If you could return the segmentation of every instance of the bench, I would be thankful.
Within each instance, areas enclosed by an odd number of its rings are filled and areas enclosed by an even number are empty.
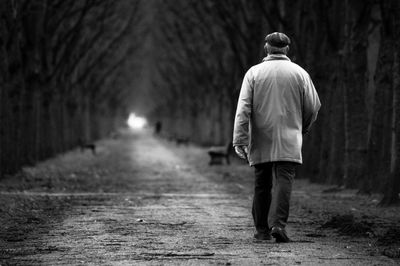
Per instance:
[[[189,143],[189,138],[187,137],[176,137],[175,139],[176,143],[178,146],[181,145],[188,145]]]
[[[90,142],[86,142],[81,138],[79,138],[78,141],[78,145],[80,148],[81,152],[84,152],[86,149],[91,150],[92,154],[95,155],[96,153],[96,145],[94,143]]]
[[[208,151],[209,157],[210,155],[210,160],[209,165],[222,164],[224,160],[225,160],[228,165],[230,164],[230,152],[232,148],[232,142],[230,142],[227,145],[223,146],[219,146],[211,147]]]

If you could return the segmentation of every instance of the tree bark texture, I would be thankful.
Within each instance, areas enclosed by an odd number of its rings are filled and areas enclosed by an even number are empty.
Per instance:
[[[104,1],[41,0],[23,1],[4,0],[0,4],[0,176],[14,173],[25,165],[30,165],[76,146],[83,132],[78,128],[84,117],[76,115],[81,103],[80,95],[105,95],[111,83],[113,85],[111,97],[89,97],[91,106],[105,106],[111,109],[125,109],[130,96],[125,84],[115,82],[119,77],[131,75],[122,67],[127,58],[132,58],[134,50],[138,47],[136,42],[131,40],[133,35],[139,35],[134,26],[138,21],[139,0],[114,3],[108,0]],[[99,133],[89,137],[101,138],[112,129],[114,124],[108,116],[103,114],[126,114],[98,107],[89,109],[90,117],[105,121],[95,123],[91,121],[88,125],[91,131]],[[111,104],[112,100],[120,104]]]

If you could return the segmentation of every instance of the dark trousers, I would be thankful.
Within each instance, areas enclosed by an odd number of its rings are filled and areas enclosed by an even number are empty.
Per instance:
[[[276,226],[283,228],[286,226],[289,214],[290,198],[291,197],[292,185],[295,175],[296,168],[299,164],[291,162],[285,162],[273,162],[258,164],[254,166],[255,170],[255,185],[252,212],[255,227],[258,232],[268,232],[271,227]],[[272,181],[275,176],[275,182]]]

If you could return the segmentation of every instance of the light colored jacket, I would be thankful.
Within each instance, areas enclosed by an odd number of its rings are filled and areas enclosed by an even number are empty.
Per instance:
[[[233,146],[249,146],[249,164],[253,165],[266,162],[287,161],[302,163],[302,156],[301,152],[303,135],[309,131],[311,126],[316,119],[321,104],[317,93],[309,75],[305,70],[293,62],[285,55],[268,55],[261,63],[250,68],[244,78],[238,102],[234,125]]]

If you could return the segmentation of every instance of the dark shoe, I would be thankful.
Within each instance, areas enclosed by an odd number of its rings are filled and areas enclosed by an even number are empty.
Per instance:
[[[259,232],[254,234],[254,238],[258,240],[271,240],[272,238],[270,233],[261,233]]]
[[[276,240],[277,243],[286,243],[290,242],[290,239],[289,239],[285,230],[285,229],[278,227],[272,227],[271,234]]]

